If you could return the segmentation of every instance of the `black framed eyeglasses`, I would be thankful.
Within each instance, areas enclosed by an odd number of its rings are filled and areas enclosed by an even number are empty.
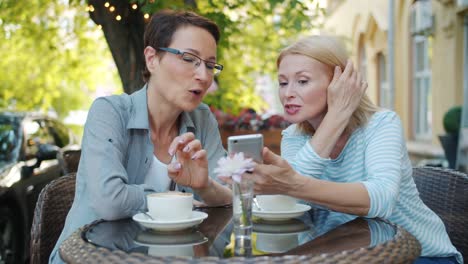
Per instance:
[[[203,61],[207,70],[215,76],[219,75],[219,74],[223,69],[223,65],[214,62],[208,61],[202,59],[196,55],[188,52],[184,52],[177,49],[160,47],[157,49],[164,51],[177,55],[180,55],[180,57],[184,62],[192,64],[196,69],[201,63]]]

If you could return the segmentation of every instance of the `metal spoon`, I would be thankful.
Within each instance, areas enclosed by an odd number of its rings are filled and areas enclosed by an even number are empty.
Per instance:
[[[145,215],[152,220],[155,221],[155,219],[150,215],[146,212],[143,212],[144,216]]]
[[[258,210],[258,211],[262,211],[262,209],[259,204],[255,196],[253,199],[253,201],[254,203]]]

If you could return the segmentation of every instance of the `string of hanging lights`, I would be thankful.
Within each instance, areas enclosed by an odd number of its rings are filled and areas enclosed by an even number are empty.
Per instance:
[[[104,7],[106,7],[110,13],[113,13],[116,9],[115,7],[108,2],[104,2]],[[89,5],[84,9],[88,12],[92,12],[91,13],[95,11],[95,7],[93,5]],[[122,20],[122,16],[121,15],[117,13],[115,16],[115,20],[120,21]],[[131,3],[131,9],[136,10],[138,9],[138,5],[137,3],[133,3],[132,5]],[[147,13],[144,13],[143,16],[145,20],[148,20],[150,17],[151,16]],[[100,30],[102,27],[102,26],[98,24],[97,26]],[[155,1],[153,0],[149,0],[150,3],[152,3]]]

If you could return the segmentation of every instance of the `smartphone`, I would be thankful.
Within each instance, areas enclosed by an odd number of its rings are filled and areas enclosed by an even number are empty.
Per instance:
[[[259,163],[263,162],[262,154],[263,144],[263,134],[247,134],[249,135],[244,135],[232,136],[228,137],[228,150],[229,156],[239,152],[243,152],[246,158],[252,158],[255,162]]]

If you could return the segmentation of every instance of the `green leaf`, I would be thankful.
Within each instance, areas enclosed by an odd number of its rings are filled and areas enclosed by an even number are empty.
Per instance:
[[[112,64],[112,58],[101,32],[90,20],[85,8],[87,4],[83,1],[78,0],[66,1],[40,0],[29,1],[0,1],[0,5],[8,7],[0,9],[0,15],[2,22],[0,26],[0,70],[0,107],[5,108],[30,111],[55,109],[61,117],[66,116],[69,111],[77,109],[88,109],[91,99],[89,94],[95,91],[98,86],[113,85],[117,82],[115,70],[109,74],[109,64]]]

